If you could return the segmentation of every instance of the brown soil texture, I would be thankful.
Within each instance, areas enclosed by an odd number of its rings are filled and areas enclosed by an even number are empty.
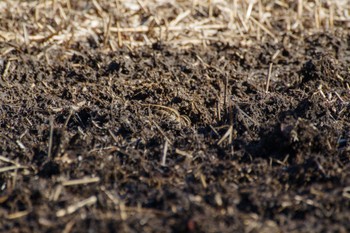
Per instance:
[[[176,49],[159,44],[134,50],[124,49],[106,54],[77,43],[76,50],[69,59],[62,59],[60,51],[50,52],[38,57],[38,51],[14,50],[0,59],[1,78],[0,83],[1,105],[0,111],[1,167],[9,169],[0,173],[0,232],[350,232],[350,149],[349,145],[350,53],[350,36],[323,33],[297,38],[287,35],[278,43],[257,44],[248,48],[220,43],[211,46]],[[267,91],[268,70],[273,63]]]

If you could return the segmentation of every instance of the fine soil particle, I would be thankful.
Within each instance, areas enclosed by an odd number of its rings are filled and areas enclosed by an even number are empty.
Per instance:
[[[350,173],[349,120],[350,39],[345,35],[318,34],[298,40],[287,36],[279,43],[256,45],[247,49],[223,44],[180,50],[158,45],[132,50],[123,49],[106,55],[87,48],[65,60],[60,59],[59,53],[48,56],[56,59],[46,59],[14,50],[2,58],[0,87],[1,103],[0,112],[1,166],[10,170],[0,172],[0,232],[350,232]],[[268,88],[267,80],[270,63],[272,68]]]

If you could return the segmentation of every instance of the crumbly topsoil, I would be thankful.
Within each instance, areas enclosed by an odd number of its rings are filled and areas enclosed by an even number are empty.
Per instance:
[[[0,232],[350,232],[350,171],[349,122],[350,36],[340,35],[318,34],[298,38],[287,35],[279,42],[263,43],[247,48],[219,43],[210,46],[175,49],[160,44],[131,50],[126,48],[106,54],[78,44],[75,53],[67,59],[62,59],[60,51],[50,52],[40,57],[31,55],[36,51],[14,50],[1,58],[0,107],[1,168],[0,179]]]

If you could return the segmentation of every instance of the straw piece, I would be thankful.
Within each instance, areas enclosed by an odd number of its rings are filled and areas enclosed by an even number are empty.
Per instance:
[[[231,125],[224,135],[217,143],[217,145],[218,145],[222,144],[224,140],[228,138],[231,139],[232,139],[232,136],[233,126]],[[229,143],[232,143],[232,141],[229,141]]]
[[[4,167],[0,168],[0,173],[2,173],[15,170],[19,169],[23,169],[27,167],[23,166],[20,166],[16,165],[17,166],[12,166]]]
[[[56,212],[56,216],[59,217],[63,217],[67,215],[71,214],[84,207],[85,206],[87,206],[95,204],[97,202],[97,198],[96,196],[92,196],[75,204],[69,206],[65,209],[62,209]]]
[[[27,210],[23,211],[21,211],[10,214],[5,217],[7,218],[5,219],[12,220],[16,219],[21,218],[26,216],[31,212]]]
[[[162,157],[161,164],[162,166],[166,166],[166,160],[168,148],[168,142],[169,141],[165,140],[163,151],[163,155]]]
[[[100,178],[98,177],[94,177],[92,178],[85,178],[72,180],[64,181],[62,183],[63,186],[69,186],[82,185],[87,184],[96,183],[100,181]]]
[[[189,158],[193,158],[192,152],[189,152],[181,150],[176,148],[175,151],[176,154],[184,156]]]
[[[265,93],[268,93],[269,92],[269,88],[271,76],[273,63],[270,63],[269,66],[267,78],[266,84]]]

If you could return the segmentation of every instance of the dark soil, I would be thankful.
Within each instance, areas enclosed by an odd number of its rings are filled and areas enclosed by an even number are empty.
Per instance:
[[[160,45],[134,50],[122,49],[118,52],[103,54],[82,45],[67,59],[61,50],[40,55],[38,51],[15,50],[1,58],[0,109],[1,167],[11,167],[15,162],[24,167],[0,172],[0,232],[350,232],[350,104],[350,37],[345,35],[319,34],[303,38],[285,37],[280,43],[256,45],[248,48],[222,44],[178,50]],[[97,177],[94,182],[67,186],[65,181]],[[270,63],[273,63],[269,86],[266,93],[267,76]],[[165,165],[161,160],[166,153]]]

